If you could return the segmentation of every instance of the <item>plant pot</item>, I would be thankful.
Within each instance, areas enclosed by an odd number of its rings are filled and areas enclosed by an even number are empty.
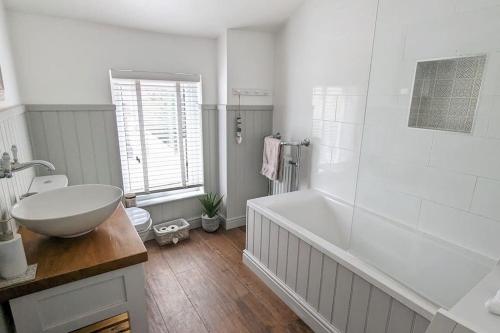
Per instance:
[[[217,215],[211,218],[205,215],[202,215],[202,227],[204,231],[209,232],[213,232],[217,231],[220,225],[220,220],[218,215],[217,217]]]

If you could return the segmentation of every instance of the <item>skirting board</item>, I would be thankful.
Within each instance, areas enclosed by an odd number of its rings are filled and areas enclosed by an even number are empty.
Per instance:
[[[236,228],[241,227],[246,225],[246,216],[243,216],[231,218],[227,219],[227,218],[221,215],[220,216],[221,220],[222,219],[225,230],[233,229]]]
[[[243,252],[243,263],[252,270],[283,302],[289,306],[291,310],[305,322],[314,332],[327,333],[342,333],[330,323],[324,320],[314,308],[313,308],[302,299],[283,282],[276,277],[268,268],[264,266],[252,255],[245,250]]]

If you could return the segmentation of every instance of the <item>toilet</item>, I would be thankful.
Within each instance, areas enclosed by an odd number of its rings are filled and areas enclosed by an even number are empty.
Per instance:
[[[143,242],[147,240],[152,226],[152,220],[150,216],[149,212],[144,209],[136,207],[131,207],[125,209],[128,216],[142,240]]]

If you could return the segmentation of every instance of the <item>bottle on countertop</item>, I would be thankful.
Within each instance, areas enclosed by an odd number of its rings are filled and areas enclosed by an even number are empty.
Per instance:
[[[13,231],[12,226],[13,221],[8,212],[2,210],[0,222],[0,278],[7,279],[12,279],[25,274],[28,268],[27,262],[21,236]]]

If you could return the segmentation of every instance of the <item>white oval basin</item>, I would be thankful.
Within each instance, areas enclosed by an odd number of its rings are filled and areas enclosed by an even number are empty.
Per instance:
[[[94,184],[96,185],[79,185],[56,189],[34,195],[26,198],[12,207],[11,214],[20,224],[33,231],[44,235],[62,237],[67,238],[76,237],[90,232],[107,219],[116,209],[121,199],[123,193],[121,189],[115,186]]]

